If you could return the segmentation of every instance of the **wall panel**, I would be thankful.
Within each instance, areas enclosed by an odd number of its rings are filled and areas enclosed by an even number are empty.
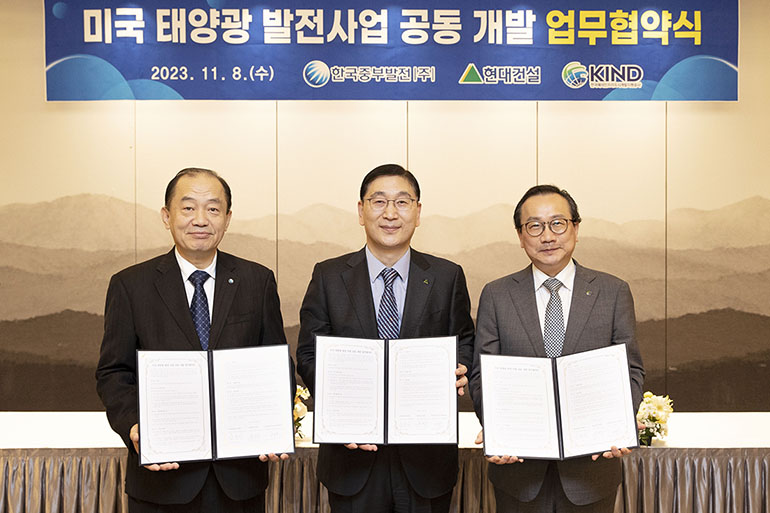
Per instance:
[[[767,363],[770,359],[770,225],[770,175],[767,164],[770,160],[770,105],[767,101],[767,84],[770,80],[768,35],[763,22],[770,17],[770,3],[750,1],[741,3],[741,22],[739,103],[669,103],[668,108],[668,248],[667,286],[668,300],[667,391],[675,399],[675,407],[689,411],[712,410],[769,410],[770,404],[767,394],[756,392],[770,387]]]
[[[275,239],[276,178],[275,127],[275,102],[240,102],[187,101],[183,102],[138,102],[137,107],[137,187],[138,243],[143,254],[158,254],[169,249],[172,243],[170,235],[162,224],[158,212],[163,203],[165,187],[176,172],[186,167],[202,167],[216,170],[227,180],[233,192],[233,216],[228,233],[222,243],[222,249],[259,262],[274,269],[276,264]]]
[[[42,3],[0,1],[1,65],[4,77],[0,86],[0,159],[3,177],[0,192],[0,214],[4,222],[0,246],[0,408],[12,410],[43,409],[101,409],[101,405],[94,391],[93,373],[102,332],[101,314],[109,275],[135,261],[134,182],[134,106],[132,102],[104,102],[85,104],[45,103],[44,94]]]
[[[577,203],[582,217],[575,257],[581,264],[616,275],[629,282],[635,301],[640,347],[648,374],[646,388],[660,391],[664,390],[665,344],[665,276],[665,103],[550,102],[539,104],[539,183],[551,183],[568,190]]]
[[[474,317],[482,287],[490,281],[519,269],[526,263],[526,258],[519,249],[512,220],[513,207],[521,195],[536,180],[536,104],[532,102],[429,102],[409,102],[409,166],[420,182],[422,193],[422,223],[415,234],[413,247],[443,256],[462,264],[467,277]]]
[[[278,209],[278,283],[287,335],[290,344],[295,348],[299,319],[299,308],[316,262],[361,248],[365,241],[363,229],[358,223],[357,211],[360,183],[366,173],[378,165],[391,162],[406,164],[406,102],[378,102],[279,102],[277,115]]]

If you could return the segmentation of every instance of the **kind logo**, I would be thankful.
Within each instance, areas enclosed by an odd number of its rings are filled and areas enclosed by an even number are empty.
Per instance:
[[[564,66],[562,73],[562,79],[565,85],[573,89],[578,89],[584,86],[588,80],[588,73],[587,68],[578,61],[573,61]]]

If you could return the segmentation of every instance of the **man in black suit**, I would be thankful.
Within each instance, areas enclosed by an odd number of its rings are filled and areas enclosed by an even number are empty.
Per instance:
[[[262,455],[257,459],[236,459],[217,462],[164,463],[140,467],[137,453],[139,440],[136,365],[136,350],[205,350],[286,343],[275,280],[272,271],[261,265],[217,250],[231,219],[231,194],[229,186],[217,173],[207,169],[190,168],[180,171],[168,184],[161,216],[176,245],[169,253],[124,269],[112,277],[107,294],[105,312],[105,329],[96,376],[98,393],[105,407],[110,425],[122,438],[128,449],[126,484],[130,512],[263,512],[268,460],[278,461],[278,455]],[[205,322],[193,322],[190,305],[197,305],[199,317],[205,313]]]
[[[451,336],[457,335],[459,360],[456,385],[460,396],[467,381],[465,374],[472,360],[473,324],[470,314],[470,302],[462,268],[452,262],[410,249],[411,238],[420,221],[420,188],[414,176],[399,165],[390,164],[377,167],[366,175],[361,186],[358,205],[359,223],[365,228],[366,244],[364,249],[319,263],[315,267],[301,307],[299,343],[297,352],[298,372],[312,392],[315,381],[315,334],[362,338],[382,338],[377,321],[384,299],[392,290],[400,338]],[[458,471],[456,445],[343,445],[321,444],[317,467],[318,478],[327,486],[332,513],[417,512],[435,513],[448,511]],[[387,286],[382,272],[392,275],[393,269],[397,273]]]
[[[630,382],[635,408],[641,402],[644,370],[635,334],[636,325],[633,300],[628,284],[617,277],[581,266],[572,259],[581,220],[575,200],[565,191],[551,185],[541,185],[530,188],[515,207],[514,221],[520,243],[533,264],[520,271],[488,283],[482,291],[477,318],[474,363],[470,376],[470,391],[478,417],[482,418],[482,389],[479,359],[481,354],[496,354],[535,357],[555,357],[625,343],[628,356]],[[489,456],[489,477],[494,487],[498,513],[550,512],[567,513],[604,513],[613,511],[617,489],[621,479],[621,464],[618,458],[631,451],[627,448],[612,447],[609,452],[561,461],[523,460],[514,455]]]

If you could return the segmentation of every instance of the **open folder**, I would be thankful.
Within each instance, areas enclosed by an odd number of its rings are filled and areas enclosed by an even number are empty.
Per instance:
[[[563,459],[601,453],[613,447],[638,447],[636,418],[631,393],[626,345],[620,344],[555,358],[522,357],[484,354],[480,355],[485,456],[502,455],[541,459]]]
[[[402,444],[457,444],[457,393],[455,388],[457,360],[457,336],[446,337],[405,339],[360,339],[324,336],[316,336],[316,356],[314,428],[313,442],[317,443]]]
[[[137,351],[137,369],[139,402],[140,464],[209,460],[251,457],[272,453],[294,453],[294,441],[289,347],[283,344],[278,345],[203,351]]]

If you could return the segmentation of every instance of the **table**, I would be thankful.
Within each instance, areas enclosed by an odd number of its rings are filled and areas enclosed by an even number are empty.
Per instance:
[[[623,458],[624,483],[618,492],[615,513],[699,512],[764,513],[770,504],[770,448],[715,449],[711,448],[640,448]],[[56,513],[61,512],[104,513],[127,513],[124,491],[125,449],[111,448],[79,448],[75,449],[0,449],[0,513]],[[295,456],[288,461],[270,465],[271,480],[266,497],[268,513],[323,513],[329,511],[326,491],[315,479],[317,448],[298,448]],[[460,468],[451,509],[456,513],[494,513],[494,497],[486,473],[486,463],[479,449],[460,449]]]

